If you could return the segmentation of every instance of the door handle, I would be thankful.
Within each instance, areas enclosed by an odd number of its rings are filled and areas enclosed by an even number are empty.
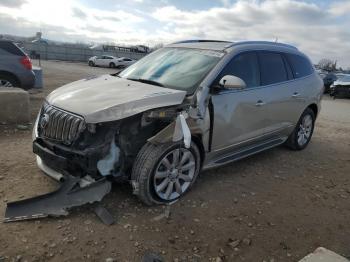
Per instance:
[[[266,103],[261,100],[258,100],[255,105],[259,107],[265,105]]]
[[[300,95],[300,93],[296,92],[294,93],[293,93],[292,97],[295,98],[299,97]]]

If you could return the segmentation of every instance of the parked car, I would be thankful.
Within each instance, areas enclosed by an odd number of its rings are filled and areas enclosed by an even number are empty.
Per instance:
[[[330,95],[334,97],[350,97],[350,75],[343,75],[331,85],[330,90]]]
[[[104,55],[102,56],[97,56],[91,57],[88,61],[89,66],[97,66],[115,68],[124,68],[134,63],[136,61],[134,60],[129,58],[123,57],[117,57]]]
[[[324,93],[329,93],[330,91],[330,87],[333,83],[333,82],[337,80],[337,78],[336,74],[332,73],[328,73],[323,79],[324,85]]]
[[[315,71],[309,59],[295,47],[280,43],[256,41],[248,42],[230,42],[197,40],[174,43],[151,53],[120,73],[76,81],[55,90],[46,98],[33,129],[33,150],[37,157],[38,166],[48,175],[59,181],[68,174],[93,184],[106,178],[114,180],[125,179],[130,181],[134,193],[147,205],[171,202],[179,198],[191,188],[201,170],[221,166],[273,147],[284,144],[294,150],[302,150],[309,144],[314,130],[315,120],[319,113],[323,86],[322,80]]]
[[[0,87],[19,87],[25,89],[29,89],[34,87],[35,81],[35,75],[32,69],[32,63],[30,59],[17,45],[10,41],[0,40]]]

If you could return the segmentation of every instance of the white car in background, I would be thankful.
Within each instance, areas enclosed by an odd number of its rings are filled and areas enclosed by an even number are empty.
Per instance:
[[[103,55],[101,56],[95,56],[91,57],[88,61],[88,65],[91,66],[97,66],[115,68],[123,68],[127,67],[132,64],[136,62],[137,61],[130,58],[122,57],[116,57],[107,55]]]

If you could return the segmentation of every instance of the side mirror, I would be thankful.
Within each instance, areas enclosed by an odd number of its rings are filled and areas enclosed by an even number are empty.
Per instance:
[[[231,75],[224,75],[226,76],[222,77],[219,83],[220,85],[221,86],[228,89],[242,89],[246,88],[246,83],[241,78]]]

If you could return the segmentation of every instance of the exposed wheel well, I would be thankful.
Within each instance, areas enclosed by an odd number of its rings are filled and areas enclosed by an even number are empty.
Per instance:
[[[0,71],[0,76],[3,75],[3,76],[7,76],[14,79],[19,86],[19,88],[21,84],[19,80],[16,75],[13,74],[9,72],[5,71]]]
[[[317,117],[318,111],[318,106],[316,104],[312,104],[307,107],[310,108],[312,110],[313,110],[315,117]]]
[[[193,134],[191,140],[195,143],[199,150],[200,154],[201,161],[201,165],[203,164],[205,156],[205,152],[204,147],[202,143],[202,138],[200,134]]]

